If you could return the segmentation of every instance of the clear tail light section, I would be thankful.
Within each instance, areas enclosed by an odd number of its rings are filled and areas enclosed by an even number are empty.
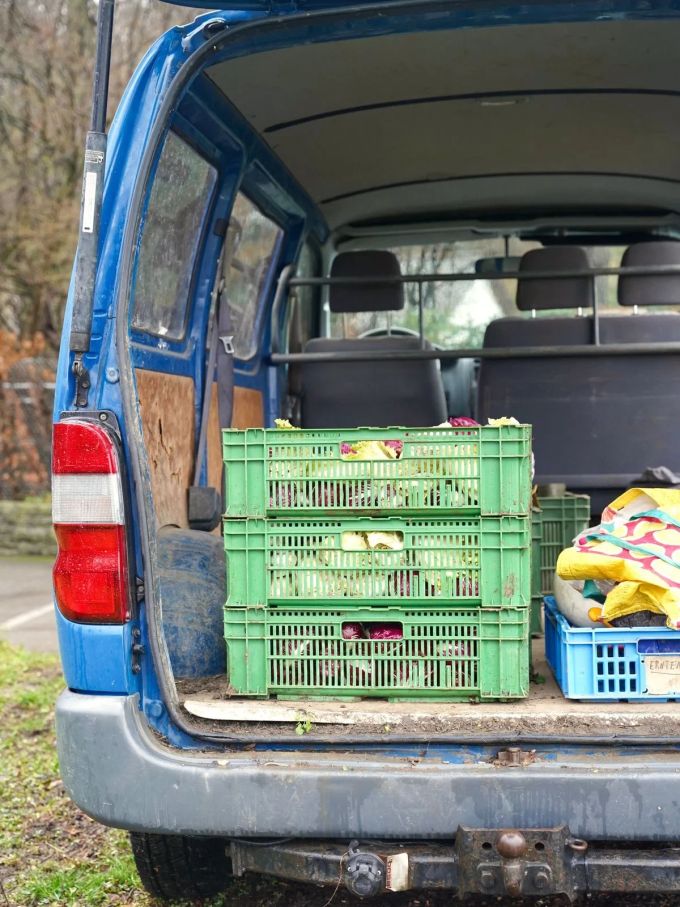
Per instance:
[[[123,623],[130,618],[130,602],[124,500],[118,451],[111,436],[103,425],[87,419],[72,418],[61,421],[54,426],[52,466],[52,497],[53,523],[59,551],[52,571],[57,604],[64,617],[76,622],[118,624]]]

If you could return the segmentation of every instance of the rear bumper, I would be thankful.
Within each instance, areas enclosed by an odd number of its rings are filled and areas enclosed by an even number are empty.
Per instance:
[[[183,752],[166,746],[149,731],[135,696],[99,696],[64,692],[57,703],[58,750],[63,780],[72,799],[87,813],[103,823],[132,830],[232,837],[277,836],[348,840],[352,838],[451,839],[460,825],[472,828],[548,828],[565,825],[573,835],[591,841],[680,842],[680,755],[678,751],[566,749],[562,752],[538,752],[535,763],[521,768],[495,767],[481,750],[453,751],[417,760],[376,751],[323,753],[275,751]]]

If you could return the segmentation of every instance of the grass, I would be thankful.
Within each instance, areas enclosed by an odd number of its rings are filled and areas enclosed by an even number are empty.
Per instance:
[[[59,779],[54,733],[54,702],[63,685],[58,658],[29,652],[0,641],[0,907],[152,907],[158,903],[144,892],[135,869],[126,833],[94,823],[71,803]],[[391,907],[434,907],[451,901],[449,897],[439,902],[426,897],[355,901],[342,888],[334,894],[332,890],[263,878],[235,879],[229,891],[203,907],[324,907],[332,897],[332,907],[384,905]]]
[[[54,702],[64,683],[56,657],[29,653],[0,641],[0,790],[0,905],[53,905],[61,907],[86,907],[98,905],[151,905],[152,901],[142,895],[125,834],[105,829],[89,819],[70,802],[59,779],[54,737]]]

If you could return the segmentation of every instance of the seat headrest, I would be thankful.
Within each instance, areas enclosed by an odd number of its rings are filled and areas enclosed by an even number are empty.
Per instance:
[[[362,285],[330,286],[329,301],[331,311],[335,313],[347,313],[402,310],[404,306],[404,298],[403,283],[387,283]],[[339,253],[332,262],[330,277],[335,278],[396,278],[402,277],[398,258],[391,252],[384,249]]]
[[[523,280],[520,276],[518,283],[516,305],[520,311],[560,309],[589,308],[593,306],[594,294],[594,286],[593,277],[573,277],[549,279],[538,279]],[[519,272],[556,272],[572,270],[582,271],[591,268],[586,249],[578,246],[556,246],[532,250],[523,255],[519,267]]]
[[[620,275],[618,283],[618,303],[624,306],[675,305],[680,304],[680,273],[667,275],[646,275],[634,276]],[[622,258],[621,267],[634,267],[668,265],[680,265],[680,242],[672,241],[653,241],[638,243],[627,248]]]

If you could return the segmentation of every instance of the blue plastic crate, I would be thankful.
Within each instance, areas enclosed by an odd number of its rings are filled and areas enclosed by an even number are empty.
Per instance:
[[[549,596],[545,598],[545,644],[547,661],[563,693],[566,698],[584,700],[671,701],[680,700],[680,631],[656,628],[615,629],[611,628],[586,629],[573,627],[557,609],[554,598]],[[648,692],[648,674],[654,670],[656,683],[668,683],[661,695]],[[677,682],[664,680],[664,676],[678,678]]]

